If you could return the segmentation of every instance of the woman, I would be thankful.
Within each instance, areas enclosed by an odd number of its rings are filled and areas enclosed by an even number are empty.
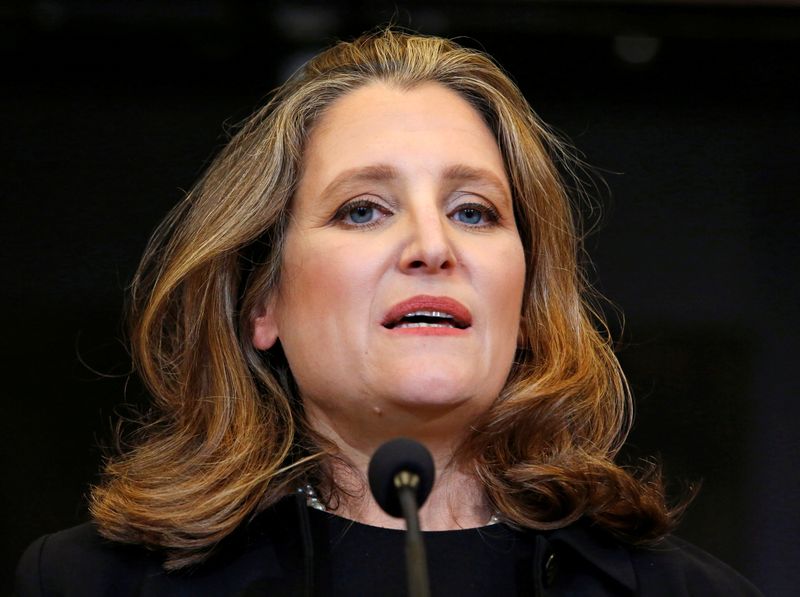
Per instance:
[[[154,412],[122,453],[106,464],[104,481],[91,492],[93,523],[43,538],[28,549],[19,568],[19,594],[403,594],[400,521],[382,513],[363,483],[369,457],[382,442],[398,436],[415,437],[433,452],[438,480],[419,517],[428,545],[433,594],[494,594],[758,594],[746,581],[699,550],[667,536],[678,513],[667,508],[656,472],[639,479],[613,462],[631,419],[625,379],[586,297],[588,291],[576,264],[578,244],[575,222],[554,162],[565,155],[515,87],[489,57],[442,39],[386,31],[337,45],[313,59],[246,123],[183,202],[156,232],[133,284],[131,341],[136,366],[154,398]]]

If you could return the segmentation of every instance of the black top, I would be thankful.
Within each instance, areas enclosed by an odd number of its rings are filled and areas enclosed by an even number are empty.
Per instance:
[[[40,538],[24,553],[17,570],[17,597],[40,596],[217,596],[303,596],[310,581],[316,589],[315,596],[405,596],[404,535],[401,531],[372,527],[306,508],[289,498],[259,516],[222,543],[207,562],[186,572],[166,573],[161,567],[161,556],[138,547],[115,544],[100,538],[90,523]],[[739,574],[698,548],[676,538],[668,538],[657,548],[643,550],[623,545],[589,524],[581,523],[552,532],[518,531],[501,524],[475,529],[424,533],[433,596],[582,595],[597,597],[616,595],[669,596],[694,595],[731,597],[761,594]],[[313,553],[313,575],[307,579],[310,551],[303,547],[303,520],[307,516]]]
[[[432,595],[456,595],[466,597],[534,595],[535,580],[532,567],[535,550],[534,534],[513,530],[504,524],[495,524],[484,528],[423,533],[427,557]],[[390,597],[403,597],[407,596],[405,570],[405,532],[359,524],[334,516],[315,511],[311,515],[312,528],[321,530],[327,534],[321,552],[317,555],[319,575],[316,585],[330,587],[333,595],[363,595],[378,594]]]

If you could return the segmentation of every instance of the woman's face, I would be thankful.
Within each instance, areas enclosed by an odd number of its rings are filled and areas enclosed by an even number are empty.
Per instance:
[[[524,251],[515,225],[510,188],[498,144],[477,111],[456,93],[434,82],[406,90],[375,82],[338,99],[319,119],[310,135],[287,234],[279,289],[254,320],[254,345],[263,350],[280,341],[300,391],[308,418],[323,432],[334,433],[350,443],[368,442],[370,436],[404,434],[421,437],[431,433],[462,431],[497,398],[510,371],[516,347],[525,274]]]

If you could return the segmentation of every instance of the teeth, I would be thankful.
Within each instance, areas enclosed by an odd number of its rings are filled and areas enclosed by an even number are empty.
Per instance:
[[[406,328],[460,328],[462,327],[456,319],[454,315],[442,311],[421,309],[416,311],[410,312],[405,314],[393,323],[383,325],[389,329]]]
[[[422,316],[451,319],[454,319],[454,317],[448,313],[436,311],[415,311],[417,312],[408,313],[403,316],[405,317]]]

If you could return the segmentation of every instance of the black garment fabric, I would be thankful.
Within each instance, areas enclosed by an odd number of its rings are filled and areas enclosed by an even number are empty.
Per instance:
[[[17,569],[16,597],[60,596],[104,596],[115,597],[152,596],[252,596],[277,597],[306,595],[311,583],[316,596],[357,597],[406,595],[403,532],[364,525],[321,512],[296,507],[294,498],[287,498],[224,540],[206,563],[181,572],[165,573],[160,555],[138,547],[116,544],[102,539],[90,523],[39,538],[26,550]],[[516,530],[502,524],[475,529],[424,533],[433,596],[595,596],[679,597],[685,595],[732,597],[762,595],[758,590],[736,572],[703,551],[679,539],[669,537],[655,548],[637,549],[621,544],[600,530],[584,522],[551,532]],[[306,576],[309,552],[304,548],[302,519],[307,515],[313,552],[313,575]]]

